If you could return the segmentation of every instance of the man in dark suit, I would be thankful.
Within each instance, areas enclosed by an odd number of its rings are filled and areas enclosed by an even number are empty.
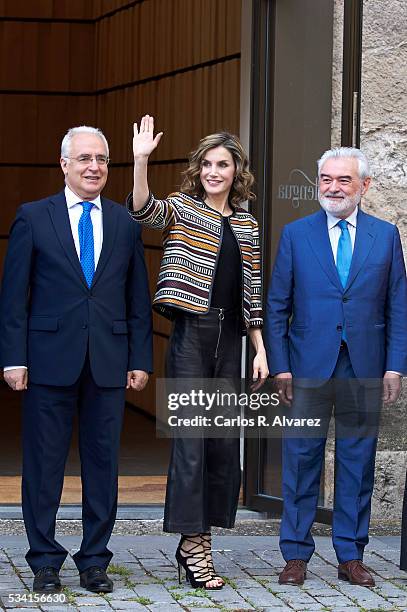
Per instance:
[[[80,573],[80,584],[91,591],[111,592],[113,585],[105,572],[113,554],[106,548],[115,521],[117,502],[118,453],[126,387],[141,390],[145,385],[152,367],[152,340],[150,300],[142,245],[138,225],[132,222],[125,208],[100,196],[108,176],[108,144],[101,130],[84,126],[69,130],[62,142],[60,163],[65,177],[65,189],[56,195],[21,205],[11,230],[0,299],[1,364],[4,368],[4,378],[13,390],[25,391],[23,401],[23,473],[22,496],[24,519],[30,548],[26,558],[35,575],[34,590],[51,593],[62,588],[58,573],[68,553],[55,539],[55,522],[63,485],[64,468],[69,448],[74,414],[78,411],[83,503],[82,507],[83,537],[80,549],[73,557]]]
[[[294,415],[322,417],[324,428],[318,438],[304,431],[304,436],[293,438],[287,432],[283,441],[283,512],[280,537],[280,546],[286,565],[279,579],[281,584],[302,584],[306,576],[306,564],[315,550],[311,530],[316,513],[328,422],[334,404],[336,421],[335,490],[332,537],[339,564],[338,577],[353,584],[374,586],[373,576],[362,562],[364,548],[367,544],[377,436],[377,420],[382,397],[385,402],[396,401],[401,387],[401,374],[407,373],[407,295],[405,270],[399,234],[395,226],[365,213],[358,207],[370,184],[368,161],[360,149],[340,148],[325,152],[318,164],[321,211],[286,226],[283,231],[273,272],[267,307],[267,342],[270,371],[275,375],[281,399],[290,406]]]

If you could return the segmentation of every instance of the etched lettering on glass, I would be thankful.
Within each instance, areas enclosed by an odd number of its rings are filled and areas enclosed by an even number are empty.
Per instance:
[[[277,198],[279,199],[291,201],[293,208],[299,208],[302,202],[313,201],[318,201],[318,178],[311,179],[306,173],[296,167],[295,169],[290,170],[288,184],[279,184]]]

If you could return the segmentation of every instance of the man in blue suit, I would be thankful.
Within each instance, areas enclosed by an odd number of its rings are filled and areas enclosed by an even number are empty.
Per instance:
[[[70,129],[62,141],[60,165],[65,176],[65,189],[56,195],[21,205],[11,230],[0,299],[0,362],[4,368],[4,378],[12,389],[23,392],[23,473],[22,496],[24,520],[30,547],[26,559],[34,573],[34,590],[50,593],[60,590],[59,570],[68,553],[55,539],[55,521],[63,486],[64,468],[69,448],[74,414],[78,412],[83,502],[82,509],[83,537],[80,549],[73,557],[80,573],[80,585],[91,591],[111,592],[113,585],[105,572],[112,556],[107,546],[115,520],[117,504],[118,452],[126,389],[143,390],[152,367],[152,339],[149,291],[139,227],[131,221],[125,208],[100,196],[108,176],[108,144],[101,130],[84,126]]]
[[[367,191],[371,182],[367,159],[359,149],[339,148],[326,151],[318,163],[320,203],[323,210],[287,225],[283,230],[273,272],[267,307],[267,342],[270,371],[275,375],[282,401],[290,406],[294,414],[321,416],[325,429],[318,439],[307,434],[299,439],[285,435],[283,442],[283,512],[280,537],[280,546],[286,565],[279,578],[280,584],[302,584],[306,576],[306,565],[314,551],[311,529],[316,513],[326,437],[326,424],[335,405],[336,425],[335,490],[332,537],[339,564],[337,577],[357,585],[374,586],[373,576],[362,562],[364,548],[367,543],[376,446],[376,424],[371,414],[379,412],[382,397],[385,402],[395,401],[400,393],[401,375],[407,372],[407,295],[405,270],[399,234],[395,226],[365,213],[359,207],[361,198]]]

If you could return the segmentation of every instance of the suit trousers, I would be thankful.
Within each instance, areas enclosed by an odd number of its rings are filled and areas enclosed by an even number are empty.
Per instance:
[[[115,521],[117,506],[118,468],[118,454],[123,415],[125,388],[99,388],[93,380],[88,357],[86,359],[82,372],[77,382],[70,386],[51,386],[29,384],[23,403],[23,458],[22,503],[24,520],[30,547],[25,558],[35,574],[43,566],[61,567],[68,553],[55,539],[55,523],[63,486],[65,464],[69,450],[74,418],[78,413],[79,437],[79,448],[81,464],[83,537],[80,549],[73,557],[80,573],[92,566],[107,568],[112,556],[107,546]]]
[[[168,474],[163,531],[188,534],[208,532],[211,526],[230,528],[234,526],[241,480],[240,459],[240,440],[236,438],[213,438],[202,436],[194,438],[175,437],[172,441],[172,450]],[[241,376],[241,323],[239,309],[225,311],[220,334],[218,308],[211,308],[207,314],[199,315],[180,313],[176,317],[167,355],[167,378],[222,378],[239,380]]]
[[[340,352],[332,378],[320,387],[312,388],[294,387],[294,396],[291,416],[321,417],[322,429],[318,438],[310,437],[309,433],[300,438],[284,435],[283,446],[283,460],[282,485],[284,505],[280,533],[280,548],[285,560],[301,559],[307,562],[313,554],[315,547],[311,532],[317,509],[327,430],[333,407],[335,416],[335,485],[332,532],[333,545],[340,563],[355,559],[362,559],[364,549],[367,544],[374,476],[375,458],[382,389],[379,385],[364,386],[355,377],[346,345]]]

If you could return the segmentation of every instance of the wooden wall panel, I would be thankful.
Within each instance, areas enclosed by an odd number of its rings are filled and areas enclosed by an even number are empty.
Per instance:
[[[23,23],[19,22],[0,22],[0,60],[1,82],[1,89],[19,89],[21,88],[30,89],[34,88],[37,77],[37,54],[32,51],[38,47],[38,29],[37,24],[28,24],[32,27],[25,28]],[[11,61],[11,53],[13,60]]]
[[[155,392],[156,378],[164,378],[166,352],[168,343],[168,339],[155,335],[154,338],[154,372],[150,377],[149,381],[146,387],[142,392],[128,391],[126,394],[126,400],[138,407],[151,414],[155,415]]]
[[[181,180],[181,173],[185,166],[184,164],[161,164],[159,165],[151,165],[149,169],[149,181],[151,189],[158,198],[163,198],[173,192],[178,190]],[[124,203],[127,196],[132,189],[133,179],[133,172],[132,165],[128,165],[124,167],[117,167],[111,166],[109,170],[109,175],[104,195],[120,203]],[[159,244],[159,242],[154,241],[153,244]],[[114,153],[114,147],[110,150]],[[154,234],[159,234],[159,232],[154,232]]]
[[[150,293],[152,297],[155,292],[158,277],[159,269],[162,253],[162,251],[158,249],[152,249],[145,246],[145,254],[146,264],[149,270],[149,281]],[[144,240],[144,231],[143,233],[143,242]]]
[[[153,230],[148,228],[143,228],[143,242],[146,248],[151,247],[156,249],[158,248],[162,249],[162,232],[157,230]]]
[[[96,40],[98,62],[97,79],[97,89],[103,89],[149,78],[155,75],[163,74],[240,53],[240,0],[147,0],[124,11],[120,11],[96,24],[97,33]],[[114,47],[115,53],[110,52]]]
[[[94,11],[92,0],[0,0],[0,16],[11,18],[52,19],[92,19]]]
[[[97,0],[93,0],[93,15],[95,19],[100,19],[114,11],[125,7],[134,4],[134,0]],[[137,2],[143,2],[149,0],[135,0]],[[82,2],[85,0],[81,0]]]
[[[27,95],[0,95],[0,115],[1,119],[0,140],[0,163],[14,165],[25,163],[35,164],[54,163],[59,160],[60,152],[60,143],[63,136],[69,127],[82,124],[94,124],[95,102],[91,96],[49,96]]]
[[[155,294],[162,254],[162,249],[155,249],[149,248],[146,244],[145,249],[145,254],[146,264],[149,271],[149,284],[151,297],[153,298]],[[165,335],[169,335],[171,325],[170,321],[154,311],[153,316],[153,325],[154,331]],[[143,240],[145,244],[144,232],[143,229]]]
[[[132,167],[117,167],[111,166],[109,169],[109,173],[107,183],[103,195],[119,203],[124,204],[126,198],[132,188],[133,174]],[[110,144],[110,139],[106,131],[107,136]],[[112,149],[110,153],[112,156]]]
[[[157,198],[164,198],[171,193],[178,191],[182,180],[181,172],[186,169],[186,163],[175,163],[177,164],[157,165],[151,165],[149,169],[149,183],[151,189]]]
[[[223,31],[226,43],[226,54],[240,52],[241,48],[241,3],[236,0],[224,0],[226,14],[227,16],[227,26]]]
[[[94,24],[71,23],[5,22],[0,22],[0,54],[1,90],[65,92],[74,91],[88,92],[92,93],[94,89],[94,74],[91,68],[94,64]],[[10,61],[11,52],[14,60]]]
[[[204,135],[216,131],[226,129],[237,133],[239,126],[240,61],[237,59],[192,71],[129,88],[123,91],[115,91],[99,97],[97,113],[97,124],[102,127],[114,142],[115,161],[122,162],[131,160],[131,145],[132,123],[147,112],[155,116],[157,129],[164,132],[164,137],[152,159],[183,159]]]
[[[70,24],[69,68],[69,91],[76,91],[93,92],[96,84],[95,66],[97,60],[95,56],[95,28],[86,24]],[[61,57],[59,53],[57,61],[58,65],[61,70]]]
[[[37,37],[37,47],[31,50],[37,60],[36,80],[32,85],[32,89],[48,91],[69,91],[69,79],[71,71],[77,69],[73,64],[71,53],[75,44],[74,38],[71,45],[70,36],[70,24],[61,23],[29,24],[24,23],[20,25],[24,31],[29,26],[34,27],[38,30]],[[76,42],[80,42],[79,35]],[[92,27],[88,25],[88,30]],[[25,87],[24,81],[22,84]]]
[[[17,208],[23,203],[40,199],[61,190],[64,186],[63,177],[63,173],[59,167],[53,168],[23,167],[13,166],[15,167],[0,167],[0,183],[2,186],[0,207],[1,211],[0,222],[0,235],[8,234],[12,222],[15,216]]]

